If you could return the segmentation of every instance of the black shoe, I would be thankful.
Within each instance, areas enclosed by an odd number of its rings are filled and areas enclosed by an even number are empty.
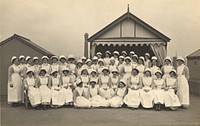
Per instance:
[[[47,109],[46,105],[43,105],[43,110],[47,111],[45,110]]]
[[[161,111],[161,104],[158,104],[158,111]]]

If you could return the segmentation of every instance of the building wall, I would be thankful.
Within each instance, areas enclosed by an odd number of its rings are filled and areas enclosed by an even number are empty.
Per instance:
[[[2,45],[1,44],[0,51],[0,58],[1,63],[0,64],[0,83],[1,91],[0,95],[7,95],[7,84],[8,72],[8,68],[11,64],[10,60],[13,55],[18,56],[23,55],[28,56],[28,55],[32,57],[34,56],[38,56],[39,58],[43,56],[44,55],[29,46],[23,43],[16,39],[13,39],[8,42]]]
[[[189,82],[190,88],[190,92],[194,94],[200,95],[200,78],[199,74],[200,70],[200,59],[188,59],[187,65],[188,65],[190,72],[190,77]]]

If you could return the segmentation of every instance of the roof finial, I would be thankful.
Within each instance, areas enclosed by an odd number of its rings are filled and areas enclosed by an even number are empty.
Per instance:
[[[127,12],[129,12],[129,5],[128,3]]]

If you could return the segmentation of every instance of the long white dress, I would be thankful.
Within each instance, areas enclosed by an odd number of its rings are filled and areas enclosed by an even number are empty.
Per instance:
[[[123,81],[124,79],[126,83],[127,79],[131,76],[131,74],[133,68],[131,64],[127,65],[126,63],[124,66],[124,73],[125,73],[123,77]]]
[[[178,81],[178,85],[177,94],[179,98],[181,104],[183,105],[187,105],[191,104],[189,102],[189,86],[188,82],[186,78],[186,75],[184,74],[184,70],[186,66],[182,64],[182,65],[177,67],[177,72],[178,78],[177,76]]]
[[[99,86],[97,85],[94,86],[96,87],[89,86],[90,97],[91,95],[90,99],[92,107],[108,107],[109,106],[109,102],[104,98],[102,97],[98,94],[98,90]]]
[[[17,102],[23,101],[22,100],[23,87],[22,80],[20,74],[20,67],[16,65],[14,65],[14,64],[10,66],[8,70],[8,73],[12,75],[9,76],[11,76],[10,80],[12,81],[8,81],[8,103]],[[13,87],[10,87],[10,83],[14,84],[13,85]]]
[[[75,89],[77,93],[78,97],[77,95],[74,103],[75,108],[76,107],[87,107],[87,108],[91,107],[91,103],[90,100],[85,98],[83,94],[84,88],[76,87],[76,89]]]
[[[40,76],[38,77],[39,79],[40,85],[39,89],[41,96],[41,100],[42,104],[50,104],[51,98],[52,96],[51,91],[48,87],[48,85],[49,77],[47,76]]]
[[[142,79],[143,87],[140,91],[141,103],[144,108],[152,108],[153,106],[153,101],[154,97],[153,92],[151,87],[152,85],[152,77],[143,77]],[[146,89],[150,91],[146,92],[143,90]]]
[[[164,65],[162,69],[163,69],[163,72],[164,74],[162,78],[166,79],[166,78],[170,77],[169,73],[175,68],[171,65]]]
[[[25,84],[28,84],[24,86],[28,86],[28,95],[30,102],[32,106],[36,106],[41,103],[41,97],[40,93],[39,88],[36,88],[34,87],[36,83],[36,81],[34,77],[29,78],[28,76],[24,81],[26,81]]]
[[[54,78],[56,77],[51,77],[52,83],[51,89],[52,93],[52,105],[54,105],[61,106],[65,104],[65,96],[62,90],[61,91],[61,87],[59,87],[60,82],[60,78],[58,77]]]
[[[173,87],[175,86],[177,80],[176,79],[176,78],[167,77],[166,80],[166,84],[169,89],[166,91],[165,90],[165,95],[164,100],[166,108],[167,107],[176,107],[181,106],[180,102],[177,95],[176,95]]]
[[[61,89],[63,92],[65,96],[65,104],[69,104],[68,103],[73,101],[73,92],[71,88],[69,87],[73,84],[69,81],[71,80],[70,76],[64,76],[61,78],[62,80],[63,85],[62,83],[62,89]]]
[[[139,87],[140,77],[138,76],[131,76],[130,79],[130,87],[128,89],[128,93],[124,98],[124,103],[129,107],[131,107],[138,108],[140,104],[140,90],[135,88],[138,88]],[[135,89],[130,89],[134,87]]]
[[[82,75],[80,77],[81,81],[82,79],[83,85],[83,90],[84,88],[83,93],[86,97],[87,96],[90,94],[88,94],[89,80],[89,76],[87,74],[86,76]]]
[[[143,77],[144,75],[145,66],[141,64],[139,64],[135,67],[138,69],[139,73],[138,74],[139,77]]]
[[[109,87],[109,82],[110,78],[111,77],[102,75],[101,77],[100,75],[100,79],[102,84],[99,88],[99,92],[102,97],[108,99],[110,99],[112,91],[113,91],[112,88]]]
[[[154,103],[157,104],[164,104],[164,90],[161,88],[165,86],[164,85],[165,80],[160,78],[158,80],[157,78],[153,80],[156,87],[157,88],[153,89],[154,95]]]
[[[122,74],[124,65],[124,63],[120,64],[117,66],[117,67],[119,74]]]
[[[121,107],[123,104],[123,99],[126,91],[126,87],[122,87],[124,88],[118,88],[117,91],[116,95],[110,99],[108,100],[110,104],[111,107]]]

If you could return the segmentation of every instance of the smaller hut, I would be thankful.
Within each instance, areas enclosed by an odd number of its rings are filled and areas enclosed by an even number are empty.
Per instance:
[[[187,63],[188,66],[190,71],[190,77],[189,81],[190,87],[190,92],[194,94],[200,95],[200,75],[199,77],[200,73],[200,49],[198,49],[198,50],[188,56],[187,57],[188,62]]]

